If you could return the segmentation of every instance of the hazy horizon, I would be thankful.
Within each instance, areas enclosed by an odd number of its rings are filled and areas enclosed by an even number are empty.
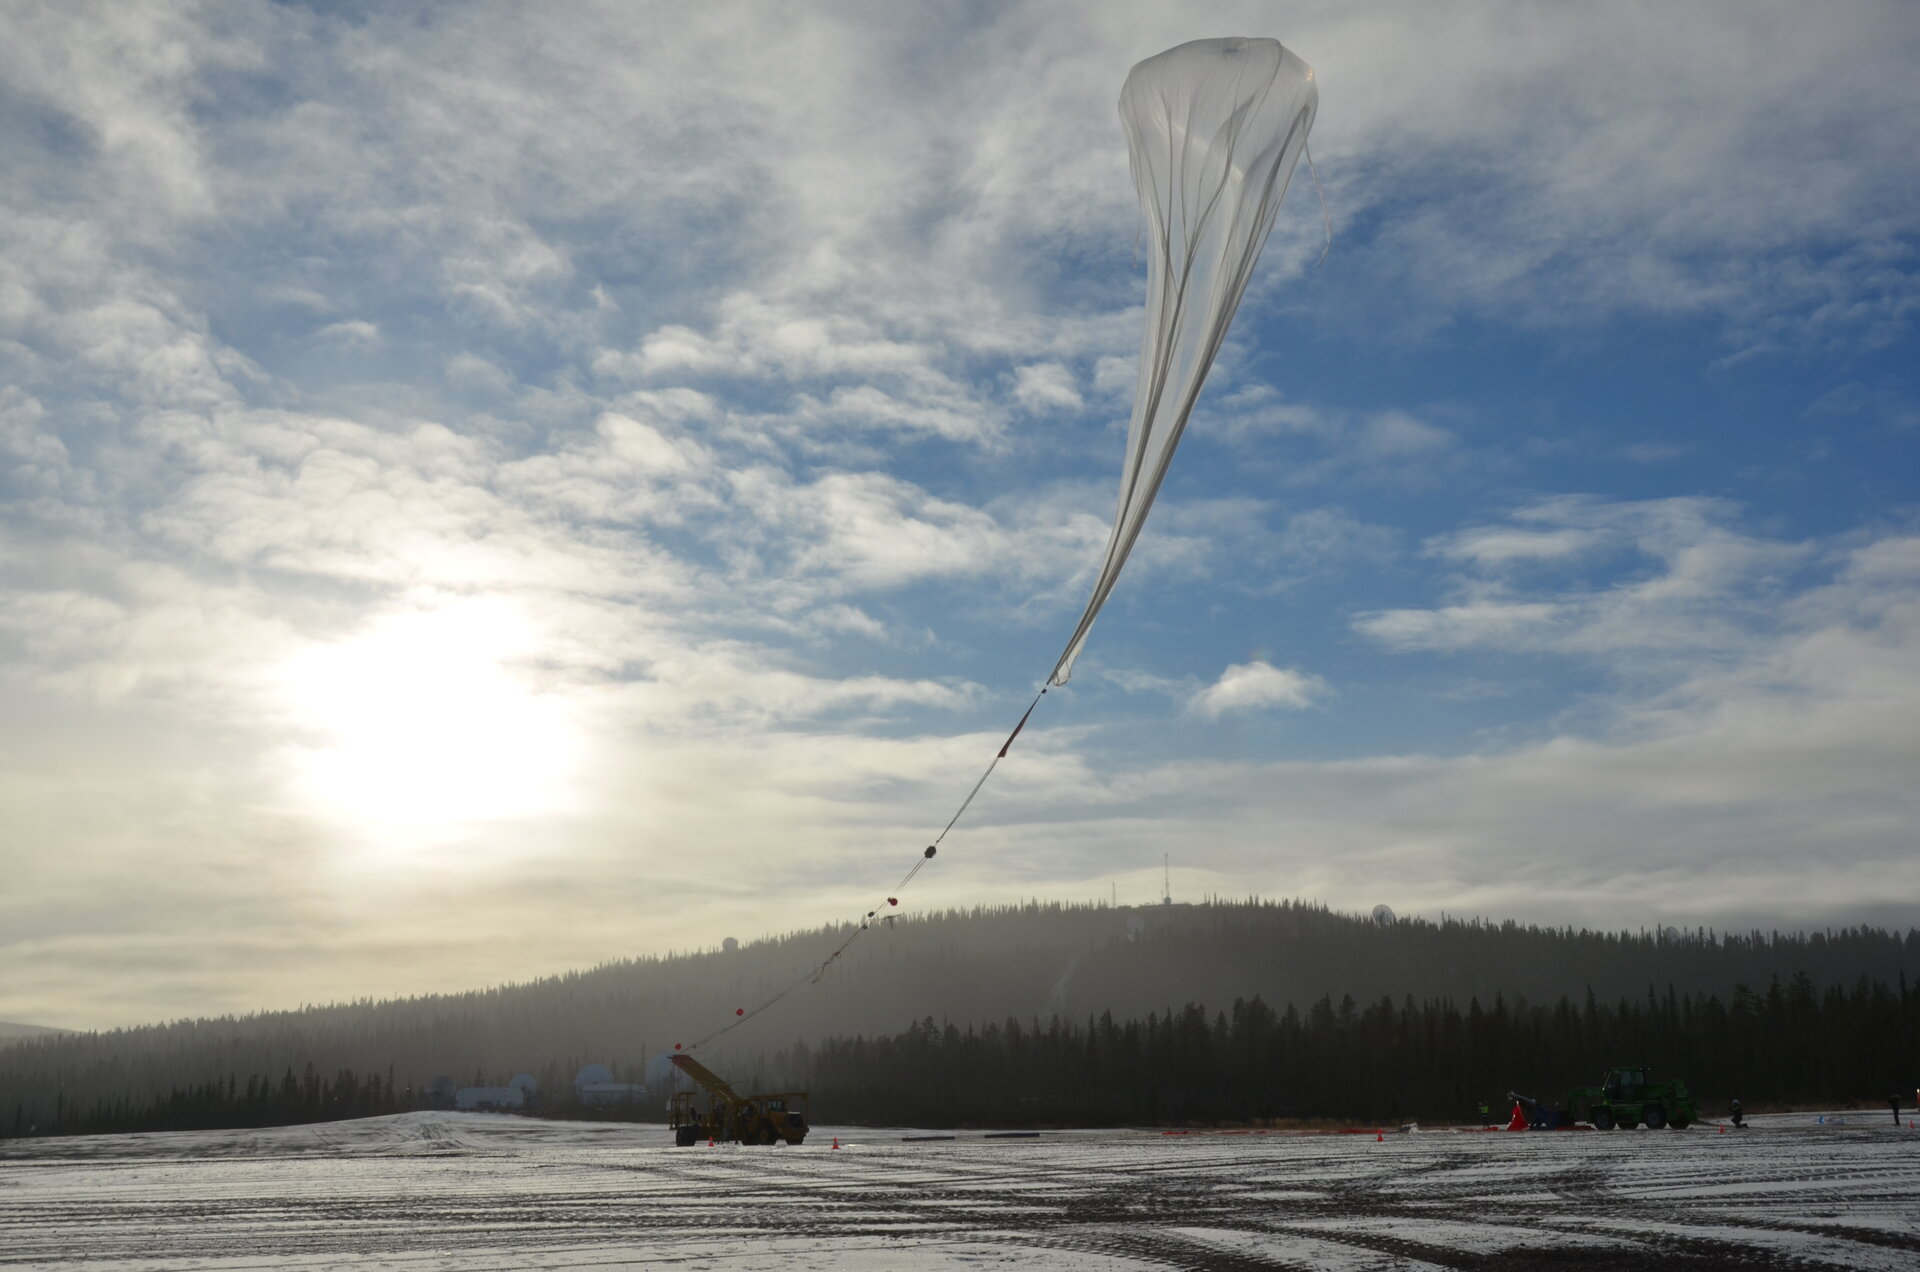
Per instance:
[[[557,976],[587,972],[633,960],[693,958],[721,953],[725,936],[708,946],[624,951],[590,965],[558,968],[488,983],[398,986],[390,993],[372,995],[374,1002],[390,1002],[415,997],[477,993],[518,988]],[[176,1023],[180,1019],[210,1019],[296,1013],[313,1008],[348,1006],[358,1000],[344,998],[293,1003],[262,1003],[233,1011],[181,1017],[117,1021],[76,1026],[61,1022],[0,1021],[0,1039],[13,1040],[8,1027],[61,1032],[102,1032]],[[1838,925],[1782,925],[1756,918],[1753,922],[1719,926],[1668,924],[1688,936],[1707,929],[1717,938],[1745,937],[1754,932],[1783,935],[1834,930]],[[1519,915],[1428,915],[1395,911],[1398,920],[1479,922],[1496,927],[1511,921],[1523,928],[1556,926],[1536,924]],[[805,930],[796,956],[809,961],[830,951],[832,944],[823,930]],[[1887,907],[1889,918],[1882,923],[1866,917],[1848,925],[1899,934],[1916,928],[1910,917],[1901,920],[1894,907]],[[1073,899],[1023,898],[1004,903],[1016,906],[1060,904],[1102,909],[1114,904],[1107,897]],[[792,930],[730,935],[743,947],[779,941],[797,935]],[[740,1036],[750,1046],[757,1034],[779,1035],[788,1027],[777,1010],[764,1024]],[[1646,923],[1625,928],[1600,928],[1574,923],[1573,930],[1651,934],[1660,928]],[[1249,898],[1175,898],[1175,905],[1241,904]],[[1158,897],[1131,902],[1121,897],[1117,908],[1162,909]],[[803,1012],[808,1008],[804,989],[790,1010]],[[1366,919],[1368,911],[1334,911]],[[956,912],[939,912],[936,917],[951,918]],[[1267,898],[1284,903],[1292,898]]]

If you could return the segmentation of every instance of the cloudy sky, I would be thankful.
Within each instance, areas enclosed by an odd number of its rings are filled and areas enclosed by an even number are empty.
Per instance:
[[[1920,463],[1919,17],[1910,5],[1119,4],[89,5],[21,2],[0,21],[0,1018],[82,1027],[472,986],[837,920],[867,909],[946,821],[1056,658],[1084,601],[1111,514],[1141,319],[1144,261],[1115,100],[1131,63],[1198,36],[1275,35],[1317,68],[1322,100],[1312,145],[1334,232],[1301,173],[1137,553],[1085,651],[907,901],[933,907],[1037,898],[1155,900],[1166,852],[1177,898],[1252,894],[1583,925],[1911,923],[1920,899]]]

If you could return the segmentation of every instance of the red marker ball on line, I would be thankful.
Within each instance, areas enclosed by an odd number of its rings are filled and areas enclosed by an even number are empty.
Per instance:
[[[674,1051],[680,1051],[682,1048],[682,1043],[674,1043]]]
[[[744,1008],[736,1008],[736,1017],[744,1016]]]

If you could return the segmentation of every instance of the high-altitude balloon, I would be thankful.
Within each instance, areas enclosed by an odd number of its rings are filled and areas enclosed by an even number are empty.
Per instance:
[[[1121,93],[1120,112],[1129,143],[1131,168],[1147,221],[1148,273],[1145,325],[1116,515],[1090,601],[1047,683],[1063,684],[1134,545],[1210,368],[1224,339],[1303,149],[1317,109],[1317,86],[1308,65],[1273,39],[1223,38],[1188,42],[1135,65]]]

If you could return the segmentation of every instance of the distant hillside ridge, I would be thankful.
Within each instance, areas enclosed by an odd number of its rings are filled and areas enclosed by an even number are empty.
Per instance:
[[[1871,978],[1892,985],[1920,979],[1920,932],[1857,928],[1813,933],[1597,932],[1481,921],[1404,919],[1387,927],[1310,902],[1253,900],[1147,907],[1034,903],[901,917],[870,932],[824,976],[700,1053],[717,1070],[752,1073],[777,1051],[830,1038],[891,1035],[927,1018],[960,1025],[1017,1020],[1137,1019],[1194,1001],[1224,1005],[1258,996],[1277,1009],[1322,998],[1492,1004],[1495,995],[1531,1002],[1643,999],[1651,993],[1730,997],[1739,985],[1764,994],[1772,982],[1802,978],[1819,992]],[[792,983],[848,934],[844,925],[770,937],[729,950],[626,959],[575,973],[485,990],[25,1039],[0,1048],[0,1092],[31,1109],[65,1099],[149,1099],[174,1087],[285,1070],[390,1074],[399,1091],[445,1074],[460,1083],[489,1084],[529,1071],[548,1089],[562,1087],[587,1062],[607,1063],[621,1081],[640,1081],[648,1058],[701,1035]]]
[[[4,1021],[0,1021],[0,1045],[18,1039],[61,1034],[70,1032],[60,1028]]]

